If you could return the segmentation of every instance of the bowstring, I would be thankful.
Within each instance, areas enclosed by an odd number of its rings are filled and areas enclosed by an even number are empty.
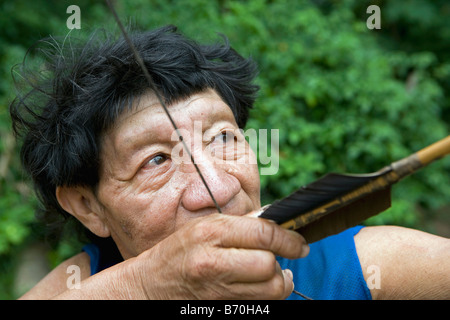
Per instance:
[[[177,135],[179,140],[182,144],[201,179],[203,184],[206,188],[218,212],[222,214],[222,211],[210,189],[206,181],[194,159],[192,154],[179,130],[166,105],[150,74],[145,66],[141,56],[134,45],[134,44],[129,37],[111,2],[109,0],[105,0],[113,15],[116,22],[121,30],[123,36],[131,50],[137,62],[142,70],[147,81],[150,87],[155,93],[160,103],[172,125]]]
[[[313,300],[313,299],[305,295],[294,289],[293,292],[293,293],[298,295],[306,300]]]

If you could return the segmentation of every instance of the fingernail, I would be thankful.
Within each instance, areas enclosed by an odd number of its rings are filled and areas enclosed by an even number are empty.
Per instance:
[[[294,280],[293,279],[293,274],[291,270],[289,269],[284,269],[283,271],[284,277],[288,279],[290,281]]]
[[[301,258],[303,258],[307,257],[310,251],[310,246],[307,244],[303,244],[302,247]]]

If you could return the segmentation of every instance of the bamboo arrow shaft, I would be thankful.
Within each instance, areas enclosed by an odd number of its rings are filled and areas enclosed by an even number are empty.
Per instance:
[[[450,136],[448,136],[440,140],[403,159],[402,159],[391,164],[391,166],[395,172],[399,175],[399,180],[413,173],[419,169],[429,164],[435,160],[441,158],[450,153]]]
[[[419,160],[422,164],[422,165],[426,165],[437,159],[438,159],[448,154],[450,154],[450,135],[445,138],[421,150],[416,153]]]

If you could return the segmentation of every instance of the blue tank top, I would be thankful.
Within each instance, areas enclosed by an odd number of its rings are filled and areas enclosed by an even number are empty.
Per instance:
[[[291,260],[279,257],[277,259],[282,269],[288,268],[293,272],[295,289],[301,293],[313,299],[324,300],[364,300],[371,299],[371,295],[363,276],[361,266],[357,255],[353,237],[361,230],[362,226],[352,228],[348,229],[339,234],[328,237],[317,242],[310,244],[310,253],[306,258]],[[99,247],[93,244],[88,244],[82,248],[90,257],[91,275],[99,272],[121,261],[122,260],[115,255],[102,256]],[[293,293],[287,298],[290,300],[303,299],[302,297]]]

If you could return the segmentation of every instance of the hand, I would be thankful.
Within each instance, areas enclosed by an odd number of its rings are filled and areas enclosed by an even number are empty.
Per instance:
[[[295,232],[283,229],[271,221],[247,216],[235,216],[214,214],[192,221],[157,245],[138,256],[135,261],[137,282],[142,284],[142,290],[148,299],[283,299],[288,297],[293,290],[292,273],[288,270],[282,271],[275,258],[276,255],[292,259],[307,256],[309,249],[303,237]]]

